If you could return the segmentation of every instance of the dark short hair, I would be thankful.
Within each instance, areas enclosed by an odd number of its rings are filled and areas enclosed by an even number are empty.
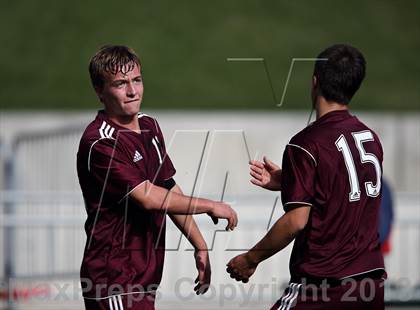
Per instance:
[[[337,44],[327,48],[318,55],[314,70],[314,75],[317,80],[320,93],[327,101],[332,101],[344,104],[348,104],[360,86],[365,76],[366,64],[365,58],[359,50],[347,44]]]
[[[89,71],[91,80],[93,87],[97,87],[102,88],[104,84],[104,73],[116,74],[119,72],[126,73],[134,69],[136,65],[140,67],[140,62],[139,58],[133,49],[126,46],[116,45],[107,45],[100,48],[98,52],[93,56],[89,64]]]

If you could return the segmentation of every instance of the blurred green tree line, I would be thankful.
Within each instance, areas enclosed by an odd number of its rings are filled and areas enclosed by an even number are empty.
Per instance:
[[[107,44],[124,44],[133,47],[142,58],[145,88],[143,107],[150,109],[276,109],[276,103],[262,62],[228,62],[227,57],[265,58],[277,102],[281,98],[292,58],[313,58],[324,48],[335,43],[349,43],[361,49],[368,61],[367,77],[353,103],[353,109],[420,111],[420,1],[316,1],[143,1],[34,1],[0,1],[0,28],[2,47],[0,51],[0,110],[29,109],[94,109],[100,106],[91,87],[87,69],[89,59],[100,46]],[[310,80],[313,67],[313,62],[296,62],[292,72],[282,109],[307,109],[309,105]]]

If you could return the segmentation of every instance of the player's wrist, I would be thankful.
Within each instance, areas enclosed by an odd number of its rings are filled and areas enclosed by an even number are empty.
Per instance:
[[[266,189],[273,191],[281,191],[281,183],[275,182],[276,181],[271,181],[271,183],[269,183],[266,187]]]
[[[281,190],[282,178],[282,171],[283,170],[279,169],[275,171],[274,176],[274,180],[275,186],[277,190]]]
[[[194,247],[194,251],[195,253],[199,253],[203,252],[208,253],[208,249],[207,245],[205,241],[201,242],[198,242],[193,245]]]
[[[215,214],[218,207],[219,207],[219,203],[215,201],[211,200],[208,200],[208,207],[209,209],[207,213],[211,215],[214,215]]]
[[[259,251],[251,249],[246,253],[245,254],[245,258],[247,261],[249,265],[256,267],[261,261],[261,259],[258,254]]]

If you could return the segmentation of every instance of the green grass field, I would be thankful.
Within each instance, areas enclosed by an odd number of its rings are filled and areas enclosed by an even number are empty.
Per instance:
[[[364,53],[368,61],[367,79],[353,102],[353,109],[411,111],[420,111],[420,2],[413,0],[401,2],[393,1],[290,1],[119,1],[23,1],[0,1],[0,28],[2,47],[0,51],[0,109],[91,109],[99,106],[90,85],[87,69],[89,59],[99,46],[111,43],[133,46],[142,58],[145,83],[144,108],[153,109],[277,109],[262,63],[252,62],[226,62],[227,57],[264,57],[268,65],[277,99],[281,97],[291,61],[293,57],[315,57],[322,49],[334,43],[347,42],[359,47]],[[309,88],[313,62],[296,63],[282,108],[295,109],[307,109],[309,105]]]

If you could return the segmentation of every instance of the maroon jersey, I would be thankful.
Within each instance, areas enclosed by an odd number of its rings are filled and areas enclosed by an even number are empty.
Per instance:
[[[323,116],[293,137],[286,147],[283,158],[282,188],[282,202],[286,212],[299,204],[311,206],[310,216],[306,227],[296,238],[290,261],[290,269],[292,280],[309,277],[341,279],[350,276],[384,268],[384,264],[380,249],[377,224],[381,197],[381,184],[383,151],[378,137],[374,132],[347,111],[333,111]]]
[[[87,240],[81,267],[82,286],[84,285],[83,296],[88,297],[104,297],[110,295],[109,289],[111,285],[123,291],[114,291],[113,293],[129,293],[133,291],[156,289],[161,279],[164,257],[165,239],[165,216],[162,212],[147,211],[140,205],[133,203],[129,198],[129,193],[137,186],[147,180],[159,186],[163,186],[165,180],[170,179],[176,172],[166,153],[163,136],[158,124],[154,119],[144,114],[139,114],[138,119],[141,131],[139,134],[111,122],[103,110],[99,112],[95,120],[88,125],[81,139],[77,156],[77,166],[79,181],[85,202],[87,217],[85,225]]]

